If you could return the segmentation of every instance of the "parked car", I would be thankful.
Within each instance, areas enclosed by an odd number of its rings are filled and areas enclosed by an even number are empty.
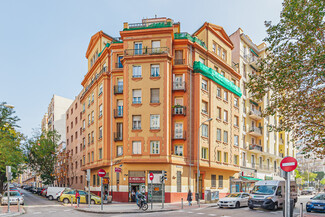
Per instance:
[[[325,193],[320,193],[315,196],[311,198],[311,200],[306,203],[306,208],[307,212],[316,211],[318,211],[325,212]]]
[[[66,203],[71,203],[71,200],[73,200],[75,204],[76,203],[75,192],[76,194],[75,190],[71,190],[62,193],[59,198],[59,201],[68,204]],[[101,198],[98,196],[92,193],[91,194],[91,201],[90,199],[91,204],[101,204]],[[86,198],[87,194],[88,196],[87,192],[86,192],[82,190],[78,190],[78,191],[80,195],[80,203],[86,203],[87,199]]]
[[[10,204],[18,204],[18,200],[19,198],[19,203],[22,205],[24,205],[24,199],[22,194],[21,194],[17,191],[10,191],[9,194],[9,198]],[[3,197],[1,199],[1,205],[7,205],[8,203],[8,192],[4,192]]]
[[[301,195],[311,195],[316,194],[316,191],[314,187],[306,187],[308,188],[304,188],[301,192]]]
[[[228,207],[234,208],[238,208],[242,206],[248,206],[248,205],[249,194],[247,193],[241,192],[237,192],[239,193],[232,193],[223,198],[220,199],[218,203],[219,207],[219,208]]]
[[[56,199],[60,196],[59,195],[58,193],[66,189],[63,187],[48,187],[46,197],[50,200],[58,200]]]
[[[41,192],[41,196],[42,196],[46,197],[47,193],[47,188],[45,189]]]
[[[265,181],[260,181],[256,182],[254,187],[251,192],[248,203],[248,207],[251,209],[257,208],[261,208],[273,210],[277,210],[279,208],[283,208],[285,199],[285,181],[269,180],[263,180]],[[297,194],[297,187],[295,182],[291,180],[290,185],[290,198],[294,200],[294,206],[298,199]]]
[[[10,187],[10,189],[9,187],[10,191],[19,191],[17,192],[21,193],[19,189],[15,187]]]

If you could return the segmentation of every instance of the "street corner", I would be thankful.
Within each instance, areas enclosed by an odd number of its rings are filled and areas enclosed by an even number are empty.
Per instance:
[[[175,211],[179,209],[159,209],[149,210],[143,211],[135,208],[133,209],[124,209],[124,208],[112,210],[104,210],[88,208],[76,208],[75,210],[79,211],[80,212],[90,213],[105,214],[121,214],[142,213],[147,213],[162,212],[166,212]]]

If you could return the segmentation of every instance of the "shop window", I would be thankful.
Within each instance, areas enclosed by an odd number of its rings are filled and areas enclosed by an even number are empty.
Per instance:
[[[181,171],[177,171],[177,192],[181,192]]]
[[[215,189],[216,185],[216,175],[211,175],[211,187],[214,187]]]
[[[218,188],[223,188],[223,175],[219,175],[218,179],[219,178]]]

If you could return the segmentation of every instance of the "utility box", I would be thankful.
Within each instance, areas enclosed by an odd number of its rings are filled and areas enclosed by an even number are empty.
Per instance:
[[[211,202],[211,190],[205,190],[205,201],[207,202]]]

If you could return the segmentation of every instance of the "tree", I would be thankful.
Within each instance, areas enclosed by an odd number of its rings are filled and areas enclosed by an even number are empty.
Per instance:
[[[313,172],[317,174],[316,180],[318,181],[319,179],[319,181],[323,179],[325,175],[325,173],[322,171],[318,172]]]
[[[311,182],[315,181],[315,180],[317,176],[317,174],[315,173],[309,172],[305,172],[302,174],[303,180]]]
[[[325,87],[325,26],[324,22],[325,12],[325,1],[315,0],[284,0],[279,23],[273,26],[271,22],[265,22],[268,36],[263,40],[269,44],[266,58],[259,60],[258,69],[259,73],[250,76],[250,81],[247,85],[251,92],[255,93],[258,100],[264,97],[269,90],[271,94],[270,103],[262,114],[266,116],[278,114],[283,118],[280,126],[270,126],[270,129],[276,131],[291,131],[294,141],[300,141],[303,146],[303,151],[308,152],[312,151],[322,159],[325,155]]]
[[[24,138],[23,135],[15,130],[15,127],[18,127],[16,123],[19,120],[17,116],[14,115],[15,111],[11,108],[4,107],[5,103],[1,103],[0,106],[0,192],[2,191],[4,182],[7,182],[6,175],[6,166],[11,166],[12,168],[13,178],[17,177],[18,173],[20,173],[24,162],[23,151],[21,147],[21,142]]]
[[[323,178],[320,182],[320,184],[325,185],[325,178]]]
[[[29,139],[28,143],[26,144],[27,156],[27,162],[29,167],[38,174],[39,174],[45,185],[53,184],[55,177],[55,167],[57,160],[57,155],[56,153],[58,145],[57,144],[61,136],[55,131],[44,131],[38,135],[36,134],[33,138]]]

